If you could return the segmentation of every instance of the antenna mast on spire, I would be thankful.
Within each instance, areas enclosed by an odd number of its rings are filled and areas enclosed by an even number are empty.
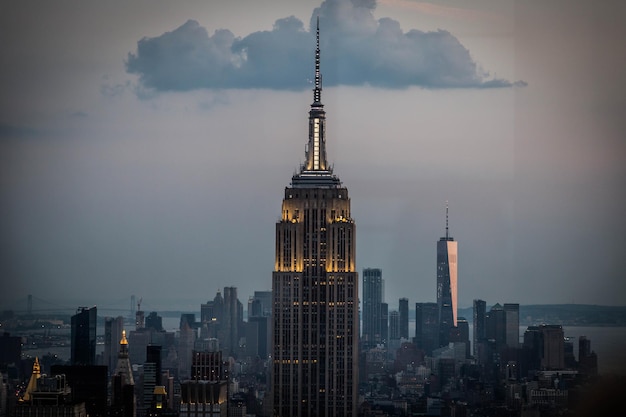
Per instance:
[[[322,87],[320,67],[320,35],[319,20],[319,16],[317,16],[316,39],[315,65],[315,78],[314,99],[314,103],[321,103],[321,91]]]
[[[448,200],[446,200],[446,240],[449,239],[449,230],[448,213]]]

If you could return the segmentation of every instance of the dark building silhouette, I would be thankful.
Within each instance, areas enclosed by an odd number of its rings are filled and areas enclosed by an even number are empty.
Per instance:
[[[151,312],[145,319],[145,327],[146,329],[150,329],[154,331],[163,331],[162,321],[162,317],[160,316],[155,312]]]
[[[438,307],[436,303],[416,303],[416,326],[415,343],[418,348],[423,350],[428,355],[432,355],[433,350],[439,347],[439,340]]]
[[[222,323],[221,328],[222,332],[219,338],[222,349],[226,355],[237,357],[239,350],[239,335],[240,321],[242,321],[242,317],[240,305],[237,295],[237,287],[224,287],[224,306]]]
[[[394,310],[389,313],[389,340],[400,340],[400,331],[399,326],[400,328],[399,311]]]
[[[272,381],[274,414],[278,416],[326,416],[357,416],[358,351],[358,275],[355,269],[355,225],[351,215],[348,191],[334,173],[326,158],[326,114],[321,99],[321,87],[319,32],[318,26],[315,60],[315,87],[309,115],[309,138],[305,162],[298,173],[292,177],[291,185],[285,189],[281,218],[276,227],[276,246],[275,269],[272,275],[273,310],[273,364]]]
[[[162,347],[159,345],[151,345],[146,346],[146,360],[143,365],[143,373],[141,390],[143,395],[142,394],[141,410],[144,411],[148,409],[152,404],[155,386],[161,386],[162,360],[161,355]]]
[[[371,346],[376,344],[382,342],[383,338],[382,325],[382,309],[384,286],[384,281],[382,277],[382,270],[378,268],[365,268],[363,271],[363,311],[362,316],[363,328],[361,339],[366,345]]]
[[[510,348],[518,348],[520,344],[519,341],[519,304],[515,303],[503,303],[503,309],[505,313],[506,326],[505,337],[505,341],[506,345]]]
[[[67,384],[71,389],[73,402],[84,403],[87,412],[90,417],[102,417],[106,416],[107,399],[108,395],[107,389],[108,383],[108,371],[106,366],[98,365],[87,366],[79,365],[52,365],[51,370],[51,376],[64,376]]]
[[[387,303],[383,302],[381,305],[380,330],[381,328],[381,341],[386,344],[389,340],[389,309]]]
[[[539,370],[560,370],[564,369],[564,358],[565,354],[564,341],[564,333],[561,325],[542,325],[538,326],[529,326],[524,334],[523,350],[524,356],[524,371]]]
[[[207,352],[209,351],[194,351],[192,358],[191,379],[195,380],[218,381],[225,379],[224,370],[224,365],[221,351]]]
[[[578,362],[579,370],[583,375],[590,376],[597,376],[598,371],[597,354],[591,350],[591,341],[585,336],[580,336],[578,341],[579,345],[579,358]]]
[[[486,303],[484,300],[476,299],[473,302],[473,355],[476,359],[480,359],[480,352],[484,343],[486,339]]]
[[[448,218],[448,207],[446,203],[446,234],[437,243],[437,298],[439,329],[439,346],[447,346],[449,342],[451,329],[456,326],[457,316],[457,295],[458,287],[457,283],[458,243],[449,235]]]
[[[251,297],[248,303],[248,318],[255,317],[265,317],[271,315],[272,305],[271,298],[272,300],[272,295],[271,291],[255,291],[253,297]]]
[[[496,303],[486,315],[486,338],[494,342],[494,347],[497,352],[501,352],[506,346],[506,313],[500,304]]]
[[[407,298],[399,298],[399,338],[409,339],[409,309],[408,305],[409,301]]]
[[[469,335],[469,323],[465,317],[458,317],[457,322],[457,326],[451,330],[450,338],[450,342],[455,342],[464,343],[466,346],[466,358],[469,358],[471,355],[471,349]]]
[[[15,407],[11,415],[15,417],[87,417],[87,412],[84,403],[75,401],[72,397],[72,390],[66,380],[65,375],[58,375],[50,377],[41,374],[40,366],[37,358],[33,365],[33,370],[28,384],[20,402]],[[107,411],[105,406],[103,411]]]
[[[249,318],[246,327],[246,345],[247,355],[251,357],[258,357],[262,359],[266,359],[271,351],[271,318],[267,316],[255,316]]]
[[[71,365],[95,365],[96,351],[96,336],[97,314],[97,309],[94,305],[92,308],[80,307],[75,315],[71,316]]]
[[[104,341],[103,364],[108,367],[109,376],[112,376],[116,366],[118,357],[119,347],[119,341],[121,340],[122,332],[124,325],[124,319],[121,315],[115,318],[111,317],[105,317],[104,326]]]
[[[21,357],[21,350],[22,338],[18,336],[10,336],[9,332],[4,332],[0,338],[0,371],[7,369],[8,365],[12,365],[19,369]]]

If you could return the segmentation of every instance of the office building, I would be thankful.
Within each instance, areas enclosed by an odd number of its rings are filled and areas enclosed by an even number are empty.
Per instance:
[[[515,303],[504,303],[503,306],[505,317],[506,325],[505,323],[506,328],[505,343],[510,348],[518,348],[520,344],[519,341],[519,304]]]
[[[450,330],[456,326],[457,316],[457,261],[458,251],[457,242],[449,235],[448,212],[448,207],[446,202],[446,234],[437,243],[437,297],[439,328],[439,346],[445,346],[449,343]]]
[[[143,364],[143,373],[141,390],[142,390],[141,406],[137,408],[141,411],[142,415],[151,407],[154,394],[155,387],[160,386],[161,384],[162,361],[161,356],[162,346],[150,344],[146,348],[146,360]],[[146,327],[148,327],[147,320],[146,321]]]
[[[254,296],[249,299],[248,306],[248,317],[265,317],[271,315],[272,305],[272,295],[271,291],[255,291]]]
[[[239,334],[240,318],[242,318],[239,305],[240,303],[237,296],[237,287],[224,287],[224,303],[223,318],[221,326],[221,334],[219,334],[220,343],[225,354],[236,357],[238,353],[239,339]]]
[[[434,349],[439,348],[439,332],[438,311],[438,307],[436,303],[416,303],[416,326],[415,343],[418,348],[423,350],[426,355],[432,355]]]
[[[394,310],[389,313],[389,339],[392,340],[398,340],[400,339],[399,320],[399,312],[395,310]]]
[[[473,347],[472,345],[473,352],[473,356],[478,359],[480,356],[479,352],[480,352],[484,343],[486,339],[486,303],[484,300],[476,299],[473,302]]]
[[[523,348],[525,359],[525,370],[562,370],[564,367],[564,358],[565,352],[564,343],[564,333],[561,325],[547,325],[543,324],[539,326],[529,326],[524,334]]]
[[[222,358],[222,351],[216,351],[212,352],[204,351],[194,351],[193,356],[191,372],[191,380],[220,381],[225,379],[223,370],[224,366]]]
[[[362,314],[363,329],[361,335],[361,340],[367,345],[372,346],[382,341],[382,306],[384,290],[384,282],[382,276],[382,270],[378,268],[365,268],[363,271],[363,296],[362,300],[363,304],[363,316]]]
[[[105,317],[104,326],[104,344],[103,363],[108,369],[109,376],[113,375],[117,361],[119,349],[119,340],[121,340],[122,332],[124,325],[124,319],[121,315],[115,318],[111,317]]]
[[[409,339],[409,311],[408,304],[409,300],[406,298],[399,298],[399,338]]]
[[[386,344],[389,340],[389,308],[388,303],[383,302],[381,305],[381,316],[380,320],[381,336],[381,342]]]
[[[87,413],[91,417],[103,417],[107,416],[106,410],[108,393],[108,370],[106,366],[100,365],[57,365],[51,365],[51,375],[61,377],[65,379],[66,383],[71,389],[72,401],[76,403],[84,403]]]
[[[96,335],[97,313],[97,309],[95,306],[91,308],[83,307],[79,307],[76,314],[71,317],[71,365],[95,365],[96,351]]]
[[[313,100],[309,113],[309,137],[305,160],[299,172],[293,176],[290,186],[285,188],[281,219],[276,226],[276,246],[275,269],[272,276],[273,308],[273,357],[272,382],[274,415],[294,417],[313,416],[357,416],[358,351],[358,274],[355,269],[355,225],[351,215],[348,191],[334,173],[326,158],[326,114],[321,99],[320,47],[318,23]]]
[[[486,336],[487,340],[492,341],[493,345],[497,352],[501,352],[504,347],[506,347],[506,314],[502,306],[497,302],[486,315]]]

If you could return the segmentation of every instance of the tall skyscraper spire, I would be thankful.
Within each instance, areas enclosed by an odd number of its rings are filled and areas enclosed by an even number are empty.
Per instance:
[[[450,330],[457,325],[457,306],[458,290],[457,261],[458,249],[457,242],[449,235],[449,210],[448,201],[446,201],[446,226],[445,237],[441,237],[437,244],[437,300],[440,331],[439,332],[439,346],[445,346],[449,343]]]
[[[284,417],[311,417],[315,416],[336,417],[355,417],[357,413],[358,387],[358,276],[355,270],[355,225],[350,213],[350,202],[348,191],[334,175],[326,160],[325,145],[325,113],[321,100],[320,46],[318,20],[316,40],[314,101],[309,112],[309,136],[305,162],[298,173],[292,177],[291,186],[285,188],[281,219],[276,225],[275,267],[272,276],[273,322],[273,362],[272,383],[274,415]]]
[[[324,106],[321,102],[322,78],[320,67],[321,60],[319,19],[318,17],[316,31],[315,70],[315,77],[313,93],[313,101],[309,113],[309,133],[308,142],[306,148],[305,162],[301,167],[300,172],[292,177],[292,186],[300,188],[301,187],[315,186],[336,188],[341,186],[340,180],[333,174],[332,169],[327,161],[326,150],[326,114],[324,110]]]

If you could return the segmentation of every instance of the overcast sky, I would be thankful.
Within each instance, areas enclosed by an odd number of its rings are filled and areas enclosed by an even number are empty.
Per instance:
[[[126,307],[135,293],[147,310],[196,309],[225,286],[236,286],[243,304],[255,290],[271,290],[276,220],[280,217],[284,189],[304,158],[313,73],[315,18],[320,17],[328,154],[336,173],[349,190],[357,232],[357,268],[382,267],[387,301],[396,310],[400,296],[411,302],[435,301],[436,242],[445,232],[445,204],[450,201],[450,233],[459,243],[459,305],[467,308],[476,297],[488,302],[555,303],[626,304],[626,228],[625,224],[626,134],[626,4],[622,1],[519,1],[305,0],[119,1],[87,2],[77,1],[9,1],[0,3],[0,307],[24,310],[28,293],[36,298],[34,308],[87,305]]]

